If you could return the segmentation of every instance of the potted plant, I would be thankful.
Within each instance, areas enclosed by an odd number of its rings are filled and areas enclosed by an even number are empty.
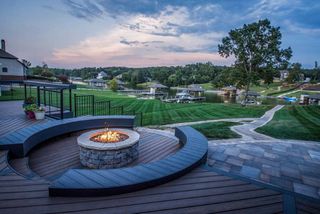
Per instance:
[[[41,107],[37,107],[34,112],[36,120],[40,120],[44,119],[45,115],[45,108],[40,106]]]
[[[24,109],[26,114],[29,119],[34,119],[35,117],[35,113],[34,113],[37,108],[37,105],[35,104],[28,104],[30,105],[26,105]]]
[[[34,104],[35,104],[35,102],[36,98],[32,96],[31,96],[29,97],[28,97],[24,100],[23,107],[24,108],[29,105]]]

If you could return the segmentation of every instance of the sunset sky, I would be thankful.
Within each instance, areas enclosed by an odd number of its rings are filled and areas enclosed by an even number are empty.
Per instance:
[[[210,0],[157,0],[27,0],[0,0],[0,38],[6,40],[7,51],[20,58],[30,60],[33,66],[40,65],[44,61],[51,67],[71,68],[89,66],[118,66],[139,67],[169,65],[184,65],[189,63],[210,61],[218,65],[230,65],[234,60],[221,58],[217,52],[217,46],[221,40],[231,29],[240,27],[244,24],[267,18],[271,20],[272,25],[281,27],[283,47],[291,46],[293,50],[293,57],[290,62],[301,62],[304,67],[312,68],[315,60],[320,61],[320,0]]]

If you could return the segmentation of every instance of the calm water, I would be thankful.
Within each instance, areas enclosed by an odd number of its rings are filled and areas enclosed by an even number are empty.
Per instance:
[[[238,96],[236,97],[232,97],[216,94],[218,93],[208,92],[203,95],[206,97],[206,102],[215,103],[237,103],[237,102],[239,98]],[[289,103],[283,100],[278,99],[274,98],[258,98],[258,101],[262,102],[262,104],[269,104],[267,105],[276,104],[289,104]],[[176,94],[177,90],[173,89],[170,89],[169,92],[169,97],[174,97]]]
[[[231,97],[220,95],[216,93],[212,93],[207,92],[209,93],[204,93],[204,95],[206,98],[206,102],[215,103],[226,103],[224,102],[232,103],[236,103],[236,97]],[[174,97],[176,94],[177,90],[173,89],[170,89],[169,92],[169,97]]]

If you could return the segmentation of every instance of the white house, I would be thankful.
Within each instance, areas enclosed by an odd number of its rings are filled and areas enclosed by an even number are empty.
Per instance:
[[[17,57],[7,52],[6,49],[5,40],[1,40],[0,59],[0,82],[3,81],[20,81],[24,80],[26,76],[27,66],[20,62]]]
[[[287,79],[289,75],[289,71],[287,70],[280,70],[280,80],[283,81]]]
[[[108,75],[103,71],[102,71],[98,73],[97,79],[103,79],[104,77],[108,77]]]

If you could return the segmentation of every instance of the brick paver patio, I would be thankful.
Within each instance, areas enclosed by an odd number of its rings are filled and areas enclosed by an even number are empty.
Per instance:
[[[242,125],[232,127],[231,129],[241,135],[242,139],[216,140],[210,141],[209,148],[208,162],[209,166],[234,174],[246,177],[266,183],[277,186],[284,189],[319,199],[320,197],[320,142],[303,141],[293,140],[279,140],[256,132],[253,130],[269,122],[276,111],[281,109],[283,106],[278,106],[266,112],[264,116],[250,123],[246,123]]]
[[[208,165],[212,167],[218,168],[224,171],[243,176],[277,186],[285,189],[316,198],[320,199],[320,144],[310,142],[306,143],[290,141],[264,141],[246,142],[242,141],[225,143],[218,142],[210,144],[208,159]]]

